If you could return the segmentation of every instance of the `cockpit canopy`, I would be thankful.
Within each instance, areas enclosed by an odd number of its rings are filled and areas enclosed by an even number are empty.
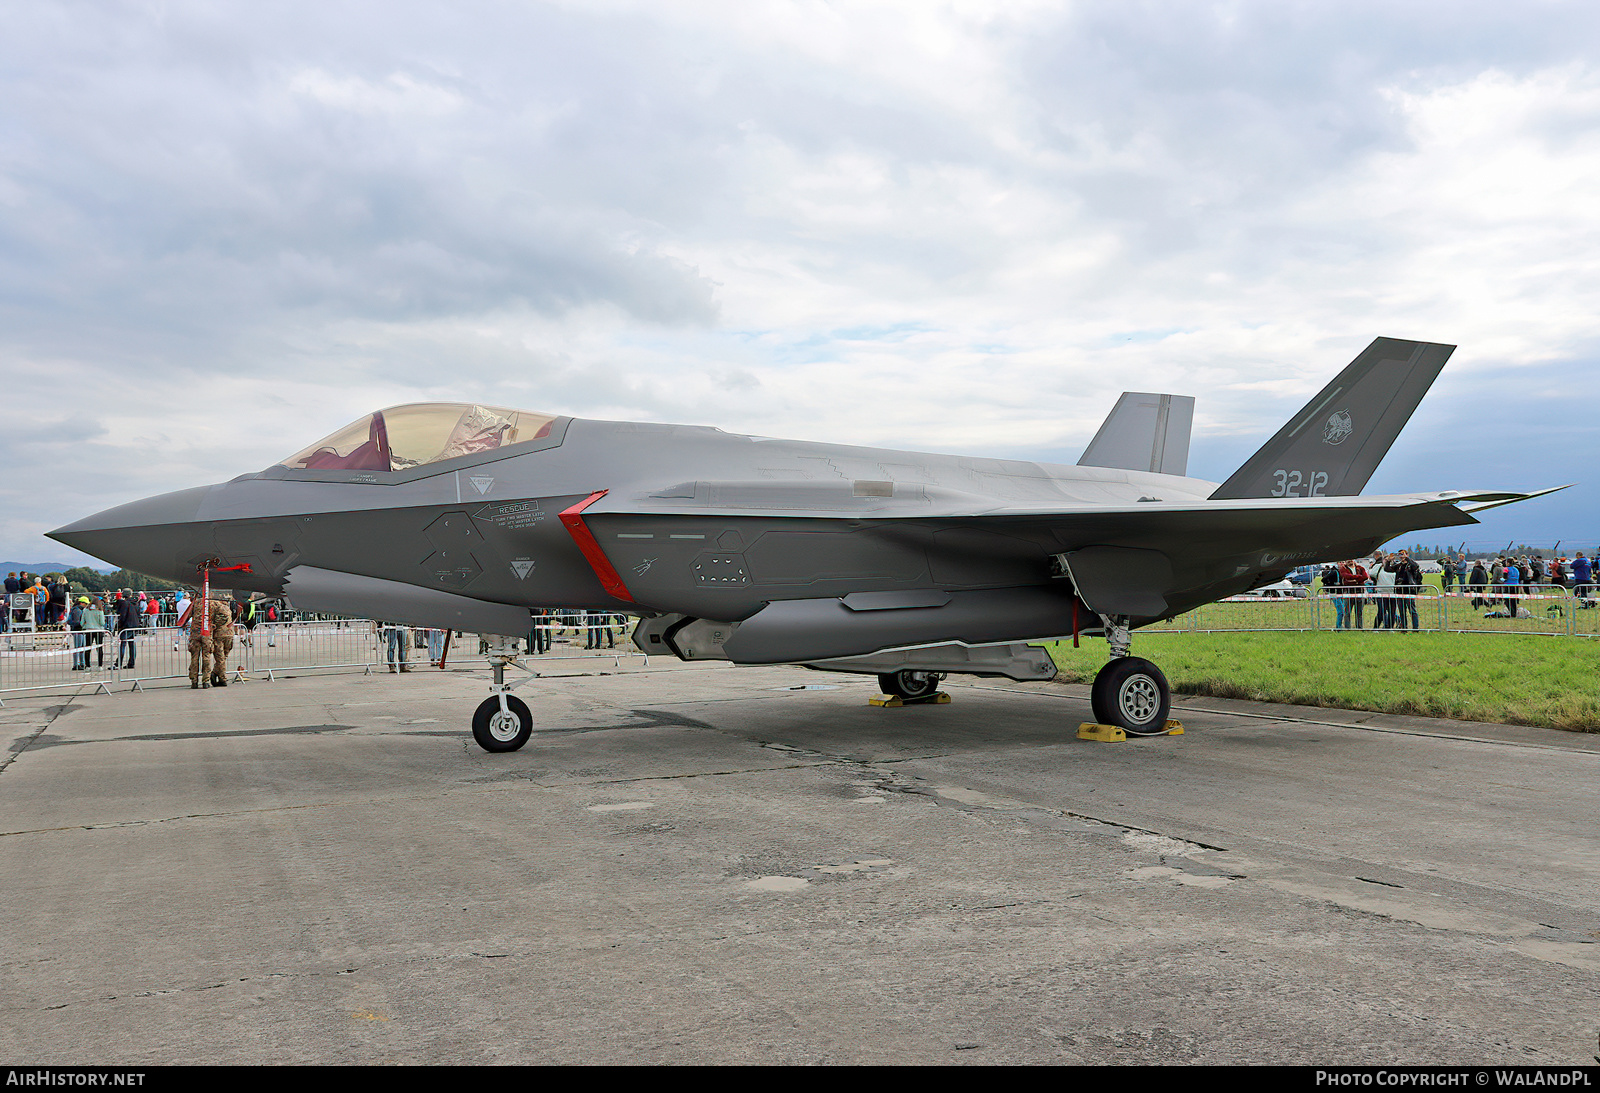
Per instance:
[[[280,462],[289,469],[328,470],[397,471],[546,437],[557,418],[553,415],[467,403],[416,403],[386,408],[366,416]]]

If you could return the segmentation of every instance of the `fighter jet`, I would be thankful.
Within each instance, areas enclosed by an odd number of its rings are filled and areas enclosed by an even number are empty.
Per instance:
[[[1076,466],[772,439],[699,426],[602,421],[475,404],[419,403],[378,410],[253,475],[124,504],[49,533],[53,539],[123,567],[190,584],[205,567],[228,568],[231,586],[288,599],[298,608],[503,636],[492,645],[495,685],[473,719],[475,739],[491,752],[521,748],[532,732],[532,713],[503,680],[537,607],[581,607],[636,616],[635,643],[689,661],[778,664],[875,675],[888,694],[925,698],[952,672],[1043,681],[1056,670],[1040,639],[1104,637],[1111,655],[1091,689],[1095,720],[1139,735],[1163,731],[1170,707],[1170,686],[1156,664],[1130,654],[1136,629],[1275,580],[1302,563],[1358,556],[1407,531],[1477,523],[1470,513],[1538,494],[1477,491],[1358,496],[1455,347],[1379,337],[1223,484],[1185,476],[1193,398],[1125,393]]]

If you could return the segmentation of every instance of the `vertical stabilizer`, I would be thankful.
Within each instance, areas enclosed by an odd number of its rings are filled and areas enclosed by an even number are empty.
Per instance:
[[[1352,496],[1360,493],[1456,346],[1379,337],[1211,495],[1213,500],[1292,496]]]
[[[1194,397],[1133,392],[1124,392],[1078,461],[1078,465],[1127,470],[1147,471],[1182,476],[1186,473],[1194,404]]]

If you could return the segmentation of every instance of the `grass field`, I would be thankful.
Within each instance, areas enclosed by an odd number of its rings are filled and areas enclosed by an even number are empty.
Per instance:
[[[1136,632],[1133,652],[1157,663],[1178,693],[1538,726],[1600,733],[1600,643],[1587,639],[1511,634],[1297,631],[1257,633]],[[1107,658],[1105,642],[1087,638],[1076,651],[1069,642],[1047,644],[1066,682],[1089,683]]]

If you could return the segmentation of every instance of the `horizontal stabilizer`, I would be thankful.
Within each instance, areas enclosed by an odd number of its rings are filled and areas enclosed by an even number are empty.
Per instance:
[[[1474,513],[1553,493],[1570,487],[1576,483],[1571,483],[1526,493],[1508,492],[1497,494],[1476,494],[1468,501],[1459,505],[1463,512]]]
[[[1186,472],[1195,400],[1189,396],[1132,392],[1124,392],[1078,461],[1078,465],[1185,476]]]
[[[1378,338],[1210,496],[1215,500],[1276,497],[1350,496],[1359,494],[1455,348],[1444,344]]]

